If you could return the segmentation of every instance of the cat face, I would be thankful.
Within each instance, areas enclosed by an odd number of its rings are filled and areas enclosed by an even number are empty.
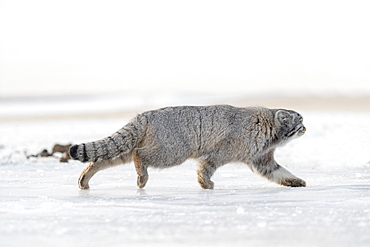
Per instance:
[[[305,133],[306,129],[304,125],[303,124],[303,119],[301,115],[295,111],[280,109],[276,111],[275,115],[276,121],[278,121],[280,125],[280,136],[284,139],[290,139],[302,136]]]

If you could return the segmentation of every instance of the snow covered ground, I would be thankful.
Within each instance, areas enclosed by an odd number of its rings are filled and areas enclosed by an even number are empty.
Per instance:
[[[55,120],[18,122],[12,121],[0,122],[0,246],[195,246],[370,246],[370,149],[370,114],[302,112],[307,131],[303,137],[293,141],[276,152],[276,158],[280,164],[307,182],[307,188],[286,188],[269,182],[252,173],[244,164],[229,164],[218,170],[213,178],[215,185],[215,190],[202,190],[196,180],[196,165],[194,161],[188,161],[181,166],[165,170],[149,170],[150,179],[145,189],[137,189],[135,170],[132,163],[99,172],[91,181],[91,190],[80,191],[76,181],[85,165],[79,162],[59,163],[57,158],[26,158],[24,153],[34,154],[57,143],[77,143],[102,138],[114,132],[129,120],[116,118]]]

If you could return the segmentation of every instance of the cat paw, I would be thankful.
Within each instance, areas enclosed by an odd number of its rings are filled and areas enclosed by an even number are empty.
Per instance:
[[[210,181],[204,182],[206,181],[199,181],[199,183],[203,189],[213,189],[214,187],[214,182],[213,182],[209,180]]]
[[[82,190],[88,190],[90,188],[88,184],[84,185],[79,184],[79,188]]]
[[[79,188],[82,190],[88,190],[90,188],[88,182],[87,183],[84,175],[81,175],[78,181]]]
[[[284,186],[295,187],[306,187],[306,182],[304,180],[297,178],[285,178],[287,179],[283,179],[280,184]]]
[[[137,185],[140,189],[145,187],[146,184],[148,180],[148,176],[138,176],[137,179]]]

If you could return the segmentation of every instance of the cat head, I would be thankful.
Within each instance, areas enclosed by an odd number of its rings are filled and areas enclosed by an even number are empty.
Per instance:
[[[304,125],[303,124],[303,117],[298,113],[294,111],[290,110],[280,109],[276,109],[274,115],[276,124],[279,126],[279,138],[281,138],[284,140],[288,140],[296,138],[301,136],[305,133],[306,129]]]

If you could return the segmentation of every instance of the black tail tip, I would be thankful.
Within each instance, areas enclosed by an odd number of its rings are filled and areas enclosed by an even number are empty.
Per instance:
[[[72,159],[77,159],[77,153],[78,145],[74,145],[70,147],[69,152],[70,155]]]

